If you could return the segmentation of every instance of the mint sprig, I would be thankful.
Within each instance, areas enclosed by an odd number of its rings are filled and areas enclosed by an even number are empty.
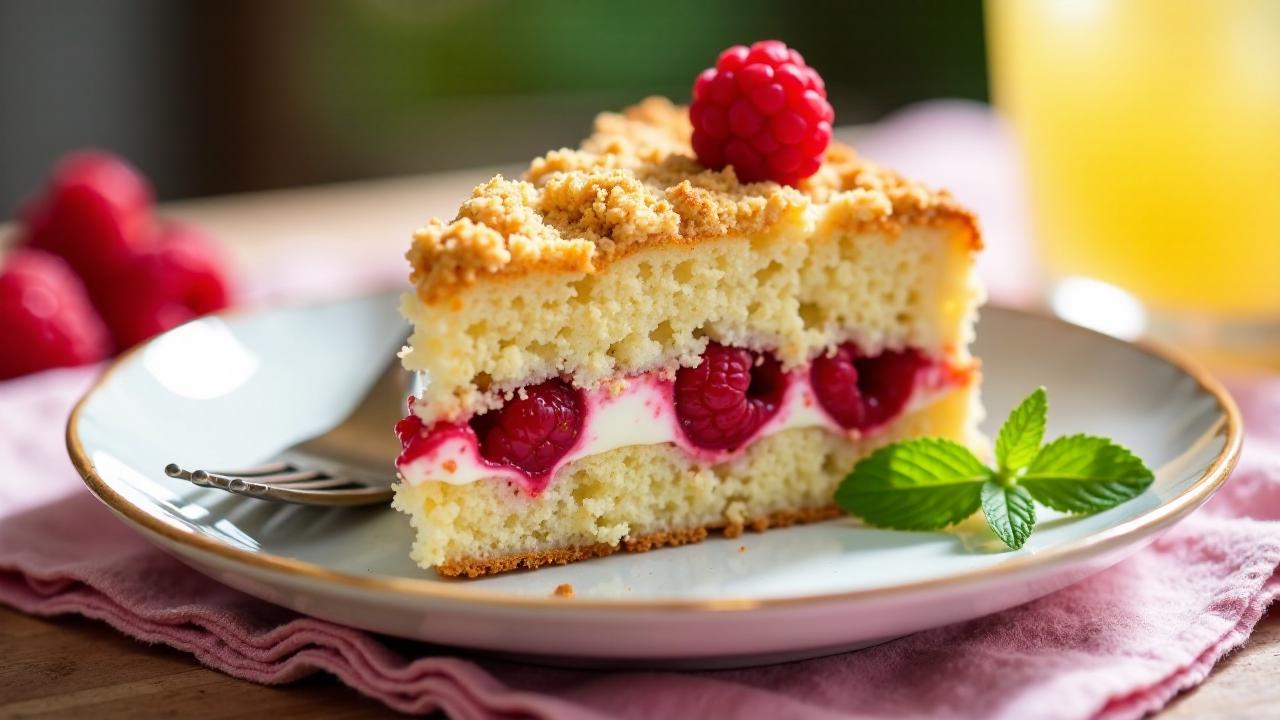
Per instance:
[[[860,461],[838,487],[834,498],[841,508],[874,526],[903,530],[933,530],[960,522],[981,508],[990,528],[1009,548],[1021,549],[1036,524],[1035,502],[1063,512],[1085,514],[1111,508],[1144,492],[1155,479],[1150,469],[1128,449],[1105,438],[1081,434],[1065,436],[1043,445],[1048,407],[1045,389],[1037,388],[1012,411],[996,437],[996,468],[987,467],[968,449],[952,441],[939,438],[923,438],[889,444]]]
[[[993,475],[991,471],[966,448],[952,441],[938,438],[923,438],[881,448],[860,462],[836,490],[836,501],[840,506],[881,527],[906,530],[936,529],[964,520],[979,508],[981,487]],[[856,475],[856,482],[849,482]]]
[[[1072,513],[1092,513],[1112,507],[1139,494],[1151,484],[1153,475],[1143,462],[1126,448],[1099,437],[1084,435],[1072,435],[1060,438],[1045,446],[1018,477],[1018,483],[1027,489],[1038,502],[1057,510]]]
[[[1037,456],[1042,444],[1047,420],[1047,393],[1043,387],[1039,387],[1020,403],[1010,414],[998,433],[995,449],[1000,471],[1005,473],[1017,471],[1031,463]]]
[[[983,513],[989,526],[1004,543],[1014,549],[1020,548],[1031,534],[1036,522],[1035,508],[1030,494],[1026,488],[1016,484],[1003,484],[993,480],[983,484],[981,495]]]

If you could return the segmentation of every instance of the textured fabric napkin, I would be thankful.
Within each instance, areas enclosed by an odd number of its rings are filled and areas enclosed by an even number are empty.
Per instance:
[[[869,717],[1132,718],[1159,707],[1180,690],[1198,683],[1222,655],[1242,642],[1280,587],[1275,571],[1280,561],[1280,381],[1238,388],[1252,429],[1242,466],[1211,502],[1132,559],[1054,595],[990,617],[921,633],[856,653],[771,667],[699,673],[613,673],[546,669],[469,658],[447,649],[388,640],[286,611],[221,586],[155,549],[122,524],[84,490],[66,458],[58,428],[93,370],[55,371],[0,385],[0,601],[36,615],[77,613],[100,619],[145,642],[171,644],[215,668],[256,682],[281,683],[321,670],[400,711],[443,710],[453,717],[668,717],[683,716],[834,717],[850,714]]]
[[[1280,380],[1257,380],[1235,386],[1250,431],[1241,467],[1212,501],[1133,558],[1061,592],[990,617],[928,631],[856,653],[768,667],[697,673],[557,670],[469,657],[455,650],[392,640],[298,615],[228,589],[189,569],[135,535],[86,492],[64,454],[61,429],[72,403],[93,379],[95,369],[71,369],[0,383],[0,602],[40,616],[76,613],[105,621],[131,636],[188,651],[208,666],[257,682],[284,683],[321,670],[400,711],[441,711],[458,718],[554,717],[558,718],[751,717],[1135,718],[1162,706],[1176,693],[1201,681],[1220,657],[1243,642],[1280,587]],[[999,191],[1002,176],[967,177],[973,166],[955,153],[957,147],[989,158],[1001,149],[999,131],[984,111],[966,106],[937,106],[900,118],[877,136],[882,157],[928,178],[968,190],[960,196],[983,213],[992,252],[1010,262],[1016,221]],[[1008,299],[1025,289],[987,267],[995,294]],[[951,165],[923,167],[929,157],[947,157]],[[325,278],[323,267],[294,276]]]

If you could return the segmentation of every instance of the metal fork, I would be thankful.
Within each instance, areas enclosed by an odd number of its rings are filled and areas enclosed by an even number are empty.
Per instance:
[[[175,463],[168,464],[163,471],[170,477],[186,480],[200,487],[215,488],[247,497],[307,505],[348,506],[385,503],[392,497],[391,485],[397,480],[391,462],[400,449],[391,429],[403,413],[403,404],[411,389],[410,374],[402,369],[398,358],[393,358],[353,411],[335,427],[320,435],[287,448],[270,461],[254,467],[227,470],[185,469]]]

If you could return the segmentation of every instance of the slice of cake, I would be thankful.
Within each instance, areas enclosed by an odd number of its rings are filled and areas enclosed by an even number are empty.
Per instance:
[[[522,181],[496,178],[476,188],[453,222],[432,221],[416,233],[409,255],[415,291],[405,296],[402,310],[415,326],[403,363],[428,381],[397,430],[403,445],[395,507],[410,515],[417,534],[412,558],[446,576],[473,576],[703,540],[712,529],[731,534],[835,517],[834,489],[859,458],[883,443],[926,434],[971,443],[979,413],[976,364],[967,351],[980,292],[972,271],[980,240],[973,217],[945,195],[904,180],[833,143],[815,173],[793,185],[740,182],[732,167],[711,171],[695,160],[687,111],[654,97],[620,114],[603,114],[580,150],[558,150],[534,161]]]

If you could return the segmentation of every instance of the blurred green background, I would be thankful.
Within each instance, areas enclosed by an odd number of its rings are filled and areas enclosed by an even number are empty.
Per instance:
[[[981,0],[799,2],[752,0],[610,2],[578,0],[374,0],[171,2],[160,0],[0,0],[0,208],[6,214],[39,183],[58,154],[80,146],[102,146],[127,156],[154,179],[160,198],[195,196],[518,161],[582,138],[594,114],[658,93],[686,102],[693,77],[727,45],[776,36],[797,48],[825,76],[839,124],[869,122],[913,101],[936,97],[987,98]]]

